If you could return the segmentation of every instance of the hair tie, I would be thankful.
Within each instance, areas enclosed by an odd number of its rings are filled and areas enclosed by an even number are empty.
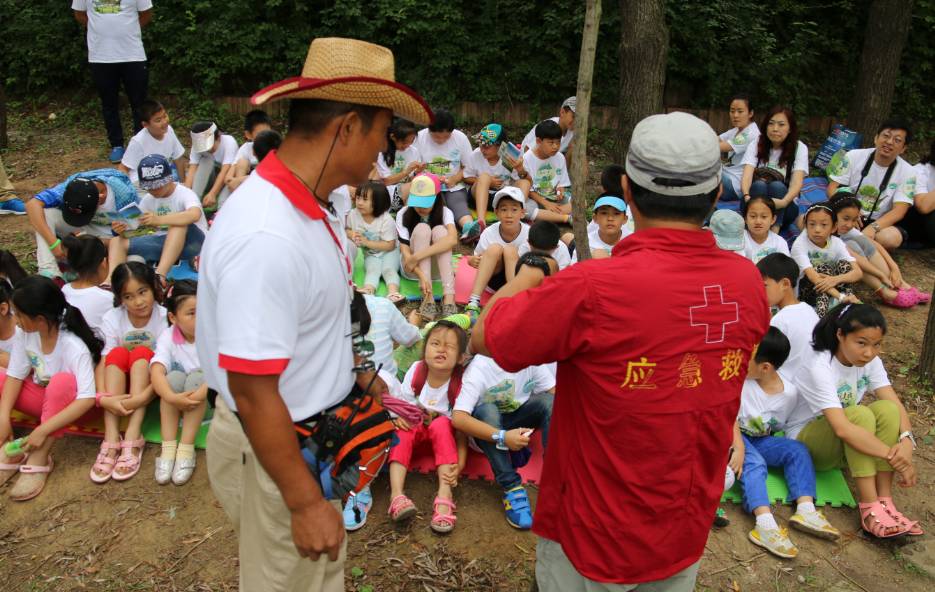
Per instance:
[[[174,292],[175,287],[175,283],[174,282],[170,284],[169,285],[167,289],[166,288],[165,299],[171,299]]]
[[[837,318],[839,321],[851,306],[851,304],[846,304],[842,309],[840,313],[838,314]]]

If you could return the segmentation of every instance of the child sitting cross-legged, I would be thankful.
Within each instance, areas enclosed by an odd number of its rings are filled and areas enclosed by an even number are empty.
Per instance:
[[[798,265],[792,258],[781,253],[772,253],[760,260],[756,265],[763,279],[768,304],[779,309],[770,321],[771,325],[780,329],[790,342],[791,351],[783,366],[784,373],[793,379],[797,378],[801,368],[812,356],[812,333],[819,320],[819,316],[811,306],[798,300],[796,296],[796,287],[800,273]]]
[[[451,419],[452,408],[461,386],[462,368],[467,347],[467,333],[452,321],[440,320],[429,330],[424,339],[422,361],[414,363],[405,376],[397,400],[383,399],[388,409],[393,411],[399,442],[390,452],[390,468],[391,502],[387,513],[395,523],[412,518],[416,512],[415,504],[404,494],[404,483],[414,448],[422,442],[431,442],[440,485],[433,504],[432,530],[439,533],[447,533],[453,530],[456,520],[452,489],[456,485],[467,458],[467,440],[461,433],[456,438]]]
[[[182,485],[189,480],[194,470],[196,462],[194,443],[207,407],[206,399],[208,390],[197,354],[195,343],[196,303],[197,284],[189,279],[171,285],[166,298],[166,306],[171,329],[163,332],[157,341],[155,354],[151,361],[151,381],[155,392],[160,398],[162,452],[155,464],[155,481],[162,486],[171,480],[176,485]],[[177,440],[180,413],[182,417],[181,439]]]
[[[518,452],[528,447],[533,431],[541,429],[543,445],[547,443],[555,389],[555,378],[546,365],[532,366],[515,373],[504,371],[491,357],[476,355],[466,369],[460,394],[454,404],[453,423],[455,428],[473,437],[489,461],[496,481],[503,491],[503,501],[507,522],[515,528],[526,530],[532,527],[532,511],[521,477],[517,472],[511,452]]]
[[[356,247],[364,249],[365,280],[361,291],[366,294],[374,294],[381,278],[386,281],[388,292],[387,298],[395,304],[403,300],[404,296],[399,292],[399,250],[397,244],[397,231],[393,218],[389,215],[390,197],[386,186],[381,183],[370,181],[358,187],[355,196],[355,208],[348,213],[346,231],[348,237]]]
[[[529,227],[522,222],[524,197],[521,188],[508,186],[501,189],[495,194],[492,203],[498,221],[483,231],[474,250],[474,255],[467,260],[471,266],[477,269],[469,301],[466,307],[467,311],[479,314],[481,295],[485,289],[495,291],[512,279],[519,256],[518,249],[528,239]]]
[[[519,246],[518,251],[519,258],[514,269],[514,274],[519,272],[519,267],[529,258],[528,254],[552,258],[555,262],[557,268],[555,271],[563,269],[572,263],[567,246],[560,240],[561,231],[556,224],[543,220],[539,220],[530,226],[528,233],[527,241]]]
[[[833,235],[837,221],[836,214],[827,203],[822,202],[809,207],[804,216],[806,230],[796,238],[791,250],[791,255],[799,266],[801,275],[800,280],[799,293],[801,300],[814,307],[821,317],[838,302],[860,302],[849,291],[849,284],[859,281],[863,274],[841,239]]]
[[[793,527],[821,538],[836,539],[841,535],[815,507],[816,485],[814,468],[807,448],[801,442],[774,435],[783,429],[798,400],[797,389],[791,378],[779,371],[790,351],[789,341],[777,327],[770,327],[756,350],[749,366],[747,377],[743,385],[739,415],[734,440],[734,457],[742,460],[741,482],[743,486],[743,504],[745,511],[754,513],[756,524],[748,537],[753,543],[782,558],[794,558],[798,552],[784,528],[779,527],[771,511],[766,482],[768,467],[782,467],[789,492],[788,499],[797,502],[796,510],[789,522]]]
[[[604,192],[595,202],[593,212],[593,218],[587,228],[591,257],[596,259],[610,257],[613,249],[619,241],[632,233],[626,225],[628,221],[628,208],[624,200],[619,195]],[[578,256],[573,234],[568,233],[561,238],[568,246],[572,256],[572,262],[578,262]]]
[[[559,152],[562,134],[559,124],[551,120],[546,120],[535,126],[536,144],[514,163],[514,169],[520,179],[527,180],[531,185],[525,205],[527,219],[531,221],[540,219],[560,223],[571,223],[571,207],[569,189],[571,184],[564,155]]]

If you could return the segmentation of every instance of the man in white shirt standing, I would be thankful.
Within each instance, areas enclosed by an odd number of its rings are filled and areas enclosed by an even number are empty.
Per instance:
[[[152,0],[73,0],[72,7],[76,20],[87,29],[87,40],[90,71],[101,99],[103,116],[111,149],[109,156],[110,162],[119,163],[124,155],[124,138],[119,111],[119,90],[122,83],[126,90],[133,114],[135,134],[141,129],[140,105],[146,99],[148,91],[148,70],[145,52],[140,30],[152,20]]]
[[[329,196],[339,186],[365,183],[378,154],[386,147],[386,133],[394,113],[424,126],[433,116],[425,101],[412,90],[395,82],[393,55],[388,49],[360,41],[333,37],[313,40],[301,76],[276,83],[252,96],[256,105],[290,97],[288,132],[278,151],[269,154],[229,198],[203,246],[198,294],[202,308],[197,320],[198,352],[208,385],[220,393],[208,438],[208,471],[213,491],[239,533],[240,590],[344,592],[345,533],[338,500],[328,501],[302,455],[293,422],[319,421],[321,413],[344,400],[355,384],[366,389],[374,374],[354,367],[350,303],[352,299],[351,268],[342,220],[337,217]]]

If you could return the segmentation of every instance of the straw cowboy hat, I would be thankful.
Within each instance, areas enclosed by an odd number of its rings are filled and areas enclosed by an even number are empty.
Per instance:
[[[258,105],[285,98],[306,99],[320,99],[387,108],[399,116],[421,125],[428,125],[434,116],[426,101],[413,90],[395,81],[394,68],[394,56],[388,48],[358,40],[342,38],[318,38],[312,40],[301,76],[289,78],[268,86],[252,96],[251,103]]]

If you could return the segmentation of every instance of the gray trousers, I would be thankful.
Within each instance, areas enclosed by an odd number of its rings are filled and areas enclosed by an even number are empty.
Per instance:
[[[63,220],[62,211],[58,208],[46,208],[44,211],[46,223],[57,237],[62,237],[77,232],[81,232],[104,239],[109,239],[114,237],[110,226],[101,226],[92,224],[82,227],[75,227],[68,224]],[[39,273],[48,277],[58,277],[62,275],[55,258],[45,240],[37,232],[36,236],[37,246],[37,267]]]
[[[181,393],[191,391],[200,387],[204,382],[204,376],[202,370],[195,370],[187,374],[177,370],[167,373],[166,377],[169,384],[173,391],[177,393]]]

